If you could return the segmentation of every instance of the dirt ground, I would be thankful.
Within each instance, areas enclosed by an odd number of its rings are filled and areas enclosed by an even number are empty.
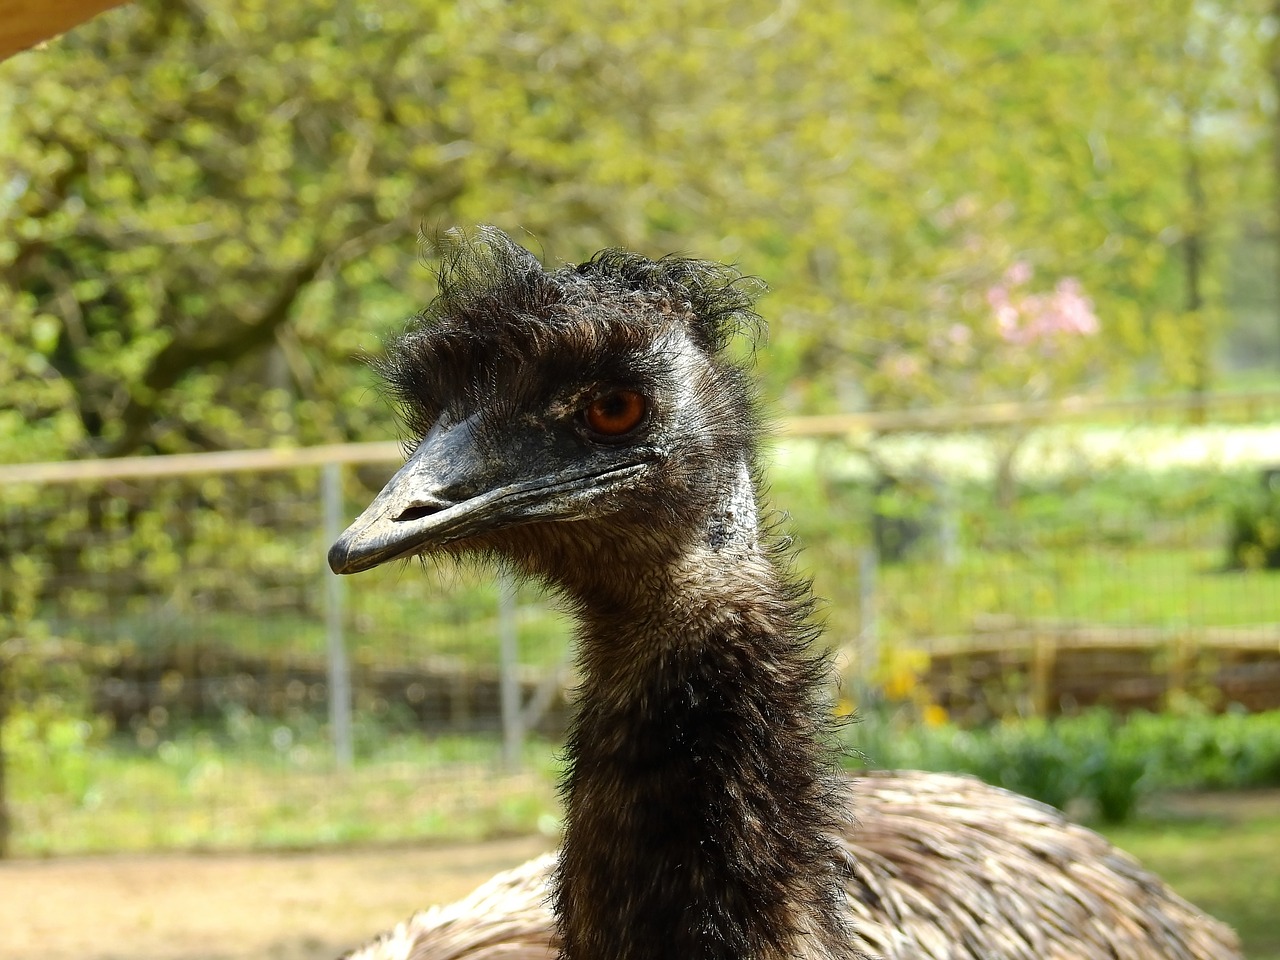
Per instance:
[[[549,839],[524,838],[479,844],[265,855],[176,855],[0,862],[0,960],[332,960],[427,905],[459,898],[488,877],[551,848]]]

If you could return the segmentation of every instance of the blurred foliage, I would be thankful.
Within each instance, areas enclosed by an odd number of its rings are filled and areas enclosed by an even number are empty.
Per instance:
[[[556,831],[554,785],[560,766],[556,745],[533,738],[525,746],[526,775],[494,781],[501,754],[497,739],[409,735],[358,717],[356,771],[337,792],[332,789],[331,751],[324,726],[305,716],[282,722],[231,710],[219,726],[175,731],[145,742],[127,734],[110,736],[82,720],[20,713],[13,724],[11,752],[22,776],[14,780],[15,848],[27,854],[233,846],[270,846],[451,836],[482,837],[504,832]],[[845,729],[850,746],[871,767],[962,771],[1104,823],[1128,822],[1142,815],[1152,794],[1170,790],[1247,789],[1280,786],[1280,714],[1136,713],[1122,719],[1101,709],[1070,717],[1010,721],[969,731],[947,724],[928,726],[891,711],[865,715]]]
[[[1074,283],[1101,320],[1088,380],[1126,379],[1139,358],[1170,381],[1206,386],[1206,360],[1220,324],[1223,248],[1259,196],[1265,163],[1265,47],[1274,30],[1260,3],[1092,0],[1071,4],[966,3],[837,5],[711,0],[686,5],[319,0],[296,6],[239,0],[152,2],[128,5],[0,67],[0,310],[0,459],[13,461],[348,439],[383,433],[360,366],[351,362],[430,296],[430,278],[412,256],[415,231],[492,220],[555,257],[577,258],[607,243],[733,259],[774,283],[775,346],[764,365],[793,408],[917,405],[1020,393],[1059,362],[1033,350],[992,363],[999,338],[985,294],[1016,266],[1043,292]]]
[[[16,850],[39,855],[127,850],[296,845],[434,837],[479,837],[514,831],[557,830],[554,784],[561,766],[555,744],[533,738],[526,743],[526,775],[495,780],[501,749],[496,738],[408,736],[360,717],[356,770],[334,791],[326,729],[310,719],[270,720],[232,711],[218,727],[172,733],[144,743],[129,735],[105,736],[71,720],[59,720],[38,739],[27,738],[28,719],[18,720],[17,762],[34,767],[15,783]],[[1141,816],[1152,793],[1171,790],[1242,789],[1280,786],[1280,714],[1134,714],[1122,719],[1101,709],[1076,716],[1015,721],[973,730],[918,724],[913,718],[887,713],[865,715],[845,728],[849,746],[871,766],[965,772],[1097,820],[1115,824]]]
[[[6,460],[341,440],[370,432],[364,379],[350,359],[417,306],[428,293],[408,245],[417,228],[490,214],[543,235],[560,210],[575,210],[579,223],[603,217],[607,199],[578,155],[614,129],[603,118],[630,113],[594,77],[601,52],[554,18],[533,30],[536,12],[500,5],[316,3],[293,8],[250,0],[244,4],[138,4],[94,22],[45,51],[6,63],[5,169],[4,308],[15,320],[5,336],[9,395],[0,404],[8,412]],[[572,110],[557,104],[566,81],[581,90]]]
[[[257,474],[202,475],[164,479],[125,479],[108,483],[0,486],[0,523],[7,533],[0,554],[11,567],[13,576],[0,578],[0,611],[10,615],[19,636],[29,623],[46,623],[56,631],[69,622],[85,622],[139,610],[152,611],[156,601],[164,602],[168,619],[220,607],[251,615],[284,610],[316,613],[324,551],[320,542],[318,472],[307,470]]]
[[[1261,485],[1236,497],[1233,505],[1228,538],[1226,566],[1230,569],[1247,570],[1280,570],[1280,467],[1264,470]]]
[[[93,749],[104,741],[110,730],[110,721],[92,714],[88,677],[96,654],[83,646],[53,638],[39,625],[34,625],[23,639],[0,637],[0,857],[8,855],[13,839],[12,784],[37,791],[38,795],[66,795],[82,803],[91,788],[90,759]]]

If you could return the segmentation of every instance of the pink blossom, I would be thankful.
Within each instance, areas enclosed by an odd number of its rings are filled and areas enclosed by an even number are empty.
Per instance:
[[[892,379],[902,381],[911,380],[923,373],[923,365],[919,358],[913,355],[897,351],[882,358],[879,365],[882,371]]]
[[[1010,286],[1022,286],[1030,281],[1032,274],[1032,268],[1028,262],[1020,260],[1015,262],[1005,271],[1004,279]]]
[[[1052,300],[1053,308],[1057,318],[1058,328],[1062,332],[1091,337],[1099,331],[1099,321],[1093,311],[1092,301],[1084,295],[1082,285],[1074,278],[1064,278],[1057,284]]]
[[[1010,342],[1020,342],[1022,333],[1019,323],[1020,310],[1011,303],[1005,302],[996,307],[995,314],[996,326],[1001,337]]]
[[[1095,335],[1101,327],[1091,302],[1084,292],[1083,287],[1075,277],[1060,279],[1051,294],[1030,294],[1014,298],[1006,286],[997,283],[987,290],[987,300],[992,309],[997,333],[1006,342],[1022,346],[1038,345],[1045,350],[1055,349],[1063,338]],[[1030,277],[1030,267],[1020,261],[1006,271],[1004,280],[1014,286],[1026,283]]]

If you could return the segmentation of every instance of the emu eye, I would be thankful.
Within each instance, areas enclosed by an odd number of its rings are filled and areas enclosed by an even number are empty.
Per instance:
[[[585,423],[591,431],[604,438],[620,438],[635,429],[644,421],[648,411],[648,403],[644,394],[631,390],[619,390],[601,395],[589,403],[584,410]]]

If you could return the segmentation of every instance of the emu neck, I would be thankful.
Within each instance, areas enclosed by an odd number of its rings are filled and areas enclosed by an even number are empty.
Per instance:
[[[831,837],[843,815],[827,742],[826,660],[809,652],[810,632],[803,624],[808,592],[791,584],[758,543],[753,499],[728,498],[737,508],[710,518],[700,542],[649,570],[635,571],[640,588],[595,605],[583,599],[580,710],[569,736],[566,833],[554,902],[566,960],[792,960],[797,957],[850,958],[856,956],[842,912],[842,862]]]

